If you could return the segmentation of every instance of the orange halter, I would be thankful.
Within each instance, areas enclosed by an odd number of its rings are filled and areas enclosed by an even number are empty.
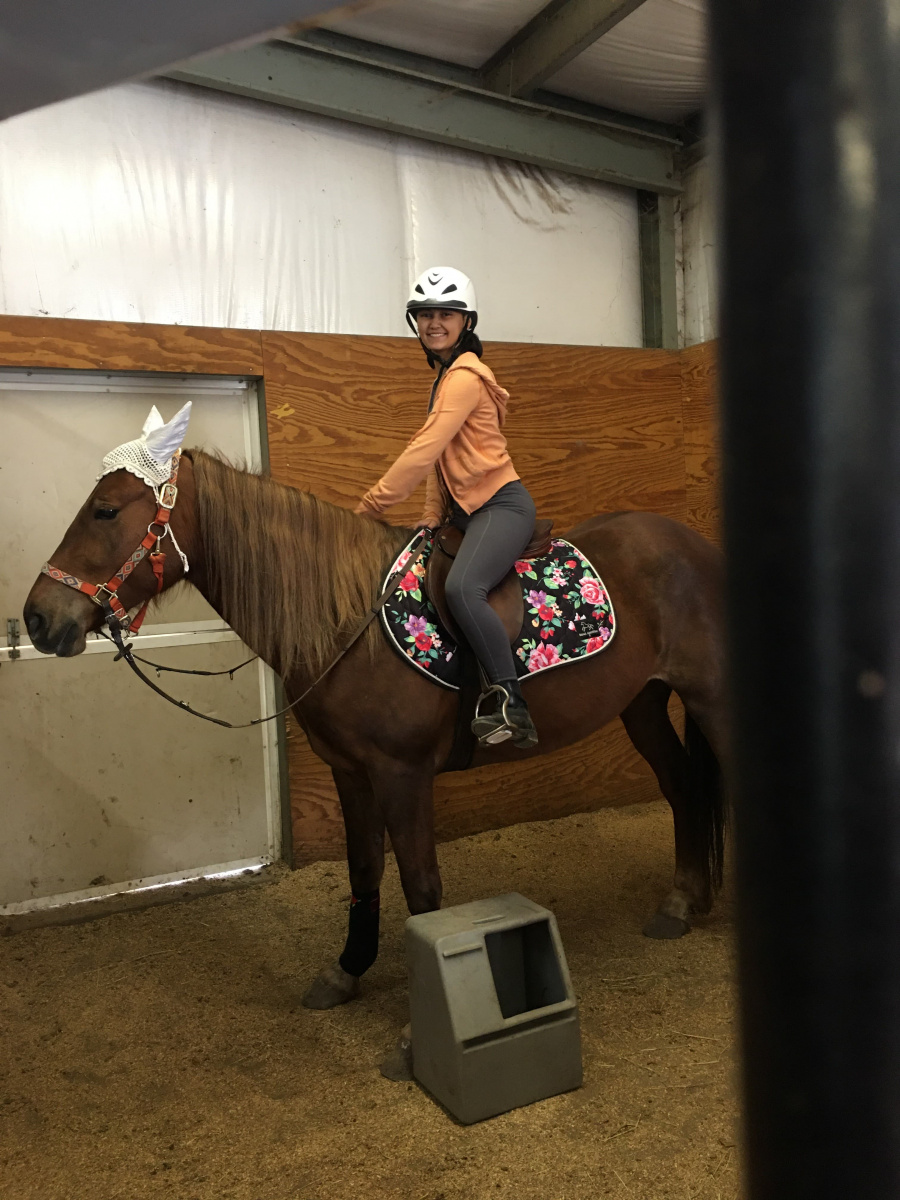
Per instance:
[[[85,582],[65,571],[46,563],[41,568],[41,573],[86,595],[105,611],[110,610],[126,633],[137,633],[145,617],[151,597],[146,600],[134,618],[130,619],[116,593],[120,585],[126,581],[137,566],[148,554],[157,584],[155,596],[162,592],[165,561],[165,554],[161,549],[161,542],[169,528],[169,519],[177,498],[177,477],[181,453],[174,455],[172,472],[169,479],[160,490],[157,513],[139,547],[107,583],[99,585]],[[155,542],[156,550],[152,550]]]

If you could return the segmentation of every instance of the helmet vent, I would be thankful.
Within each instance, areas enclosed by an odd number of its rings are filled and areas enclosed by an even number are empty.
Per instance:
[[[422,295],[425,295],[424,290],[420,284],[417,284],[415,288],[416,292]]]
[[[445,295],[452,292],[456,292],[458,289],[456,283],[452,283],[445,288],[444,287],[442,294]]]

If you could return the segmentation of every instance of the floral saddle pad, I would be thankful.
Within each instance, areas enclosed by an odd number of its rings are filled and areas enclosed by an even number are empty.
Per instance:
[[[525,616],[522,633],[512,647],[520,680],[542,671],[584,659],[609,645],[615,633],[615,613],[602,580],[588,559],[566,540],[553,539],[550,553],[538,559],[517,561],[515,567],[524,590]],[[457,644],[439,623],[437,612],[426,597],[423,582],[427,560],[434,547],[433,535],[425,541],[420,557],[404,575],[381,609],[381,621],[389,642],[412,665],[440,685],[453,689],[459,688],[460,660]],[[409,543],[388,571],[384,585],[410,561]]]

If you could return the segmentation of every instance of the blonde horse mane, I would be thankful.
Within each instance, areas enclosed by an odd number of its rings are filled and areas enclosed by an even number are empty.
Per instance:
[[[411,533],[362,518],[309,494],[246,471],[200,450],[189,450],[196,481],[199,529],[204,549],[211,602],[248,645],[286,679],[295,669],[315,676],[328,666],[379,594],[386,570]]]

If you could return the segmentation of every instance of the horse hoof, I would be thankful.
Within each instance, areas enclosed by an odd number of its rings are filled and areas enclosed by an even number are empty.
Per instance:
[[[411,1038],[404,1033],[399,1039],[395,1046],[380,1065],[380,1073],[386,1078],[395,1082],[408,1082],[414,1079],[413,1070],[412,1047]]]
[[[643,928],[643,934],[648,937],[661,940],[671,940],[679,938],[690,932],[690,924],[681,918],[657,912]]]
[[[331,1009],[347,1002],[359,994],[360,986],[359,978],[344,971],[337,963],[325,969],[316,979],[301,999],[303,1006],[310,1009],[323,1010]]]

